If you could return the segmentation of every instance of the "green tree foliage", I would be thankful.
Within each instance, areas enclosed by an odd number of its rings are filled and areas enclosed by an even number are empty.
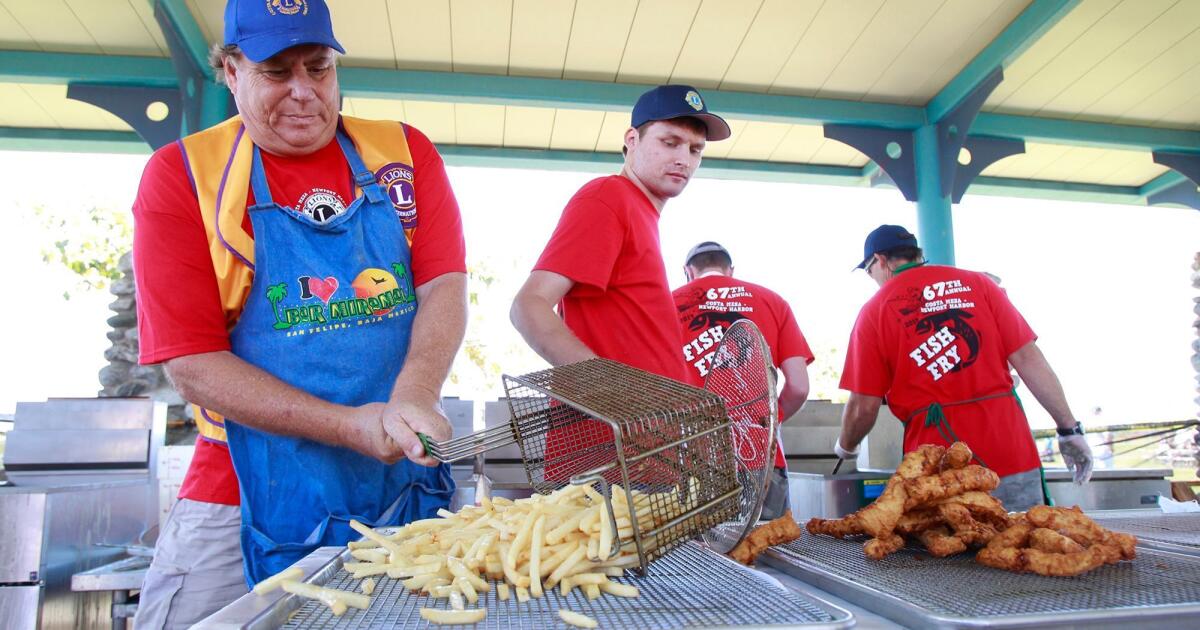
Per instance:
[[[133,231],[131,216],[127,213],[94,207],[84,212],[59,212],[43,206],[33,208],[33,213],[54,241],[41,249],[44,262],[65,267],[79,276],[76,287],[63,293],[64,300],[71,299],[71,291],[90,291],[107,289],[111,283],[123,276],[118,264],[121,256],[131,248]]]

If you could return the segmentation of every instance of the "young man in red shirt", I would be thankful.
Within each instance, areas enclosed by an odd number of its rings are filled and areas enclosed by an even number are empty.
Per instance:
[[[785,378],[778,402],[780,423],[802,408],[809,392],[807,366],[814,358],[789,305],[781,296],[765,287],[734,278],[732,260],[728,251],[718,243],[709,241],[696,245],[688,254],[684,269],[689,282],[673,292],[680,328],[683,335],[683,355],[687,364],[690,382],[702,388],[714,354],[728,328],[737,320],[749,319],[758,327],[771,353],[772,362]],[[781,444],[777,441],[770,487],[762,509],[762,519],[773,519],[783,514],[788,508],[788,483],[786,463]]]
[[[1069,409],[1061,384],[1037,345],[1035,334],[1001,289],[984,274],[940,265],[926,265],[915,237],[900,225],[882,225],[867,236],[861,267],[881,288],[862,308],[851,334],[841,387],[852,392],[844,412],[841,436],[834,449],[840,459],[854,457],[860,441],[871,430],[884,397],[894,414],[905,424],[904,449],[907,453],[926,443],[947,445],[954,441],[966,441],[980,462],[1001,476],[1001,485],[993,493],[1010,511],[1021,511],[1043,502],[1040,480],[1040,461],[1008,368],[1010,363],[1058,426],[1060,450],[1077,483],[1086,483],[1091,477],[1092,457],[1081,427]]]
[[[619,174],[595,179],[580,189],[568,203],[555,230],[531,274],[515,298],[510,313],[511,321],[530,346],[552,365],[558,366],[601,356],[683,382],[689,379],[679,351],[680,337],[659,243],[658,219],[667,201],[682,192],[700,163],[706,142],[726,139],[732,134],[724,120],[708,111],[698,91],[687,85],[665,85],[649,90],[639,98],[632,112],[631,126],[624,134],[624,164]]]

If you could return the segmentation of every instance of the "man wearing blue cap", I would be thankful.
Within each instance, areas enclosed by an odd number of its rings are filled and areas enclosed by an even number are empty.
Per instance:
[[[233,93],[239,116],[158,150],[147,164],[134,208],[141,362],[163,364],[182,396],[194,404],[200,437],[178,501],[164,527],[142,589],[137,618],[138,628],[188,627],[245,593],[247,588],[324,545],[343,545],[356,535],[348,524],[353,518],[370,526],[396,525],[431,516],[448,504],[454,488],[448,468],[425,455],[418,432],[443,441],[452,433],[439,404],[440,391],[465,330],[465,259],[460,215],[439,154],[424,135],[406,124],[339,117],[336,53],[341,53],[324,0],[230,0],[226,6],[224,42],[212,50],[213,67]]]
[[[535,351],[554,366],[572,363],[599,356],[685,382],[688,373],[679,350],[681,339],[659,243],[658,219],[667,201],[683,191],[699,165],[706,141],[722,140],[732,135],[724,119],[709,112],[697,89],[686,85],[663,85],[643,93],[634,106],[630,126],[624,134],[624,164],[619,174],[591,180],[570,199],[548,244],[513,303],[510,314],[516,328]]]
[[[1091,477],[1092,455],[1081,428],[1069,408],[1061,384],[1036,343],[1036,335],[995,282],[982,273],[925,263],[915,236],[899,225],[882,225],[867,235],[861,267],[881,288],[863,307],[852,331],[840,386],[852,392],[844,411],[841,437],[833,446],[838,458],[849,459],[873,426],[884,397],[892,411],[904,424],[904,452],[927,443],[946,445],[961,440],[970,447],[979,463],[994,470],[1002,480],[993,494],[1011,511],[1022,511],[1043,502],[1039,456],[1008,368],[1010,363],[1058,426],[1060,450],[1077,483],[1086,483]]]

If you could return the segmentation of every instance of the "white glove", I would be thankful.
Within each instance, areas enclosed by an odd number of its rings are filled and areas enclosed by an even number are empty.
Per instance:
[[[851,451],[844,448],[842,446],[839,439],[835,441],[834,447],[834,451],[837,457],[842,460],[853,459],[857,457],[858,453],[857,449]]]
[[[1059,436],[1058,440],[1060,452],[1063,457],[1066,467],[1074,473],[1074,482],[1078,485],[1088,482],[1092,476],[1093,466],[1093,458],[1091,450],[1084,435],[1077,435]]]

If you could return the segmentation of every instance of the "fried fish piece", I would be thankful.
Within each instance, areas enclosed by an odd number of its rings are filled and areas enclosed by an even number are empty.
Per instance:
[[[969,465],[960,469],[952,469],[938,474],[905,481],[903,485],[906,495],[903,510],[926,506],[949,497],[972,491],[991,491],[999,485],[999,478],[995,472],[977,465]]]
[[[966,507],[960,504],[946,503],[938,507],[939,513],[948,525],[953,529],[955,537],[961,540],[965,545],[978,546],[986,545],[997,534],[996,530],[989,525],[976,521]]]
[[[897,523],[894,532],[904,536],[913,536],[923,531],[943,525],[944,521],[941,515],[936,508],[912,510],[903,514]]]
[[[1029,538],[1029,548],[1047,553],[1077,553],[1083,551],[1084,547],[1070,538],[1050,529],[1038,527],[1031,531]]]
[[[973,458],[973,454],[970,448],[964,442],[955,442],[946,450],[940,461],[939,470],[944,471],[952,469],[960,469],[968,465]]]
[[[875,560],[879,560],[903,547],[905,543],[904,538],[898,535],[893,534],[883,538],[872,538],[864,543],[864,553],[866,557]]]
[[[918,534],[918,538],[932,556],[939,557],[945,557],[966,551],[967,545],[963,540],[956,536],[950,534],[949,530],[944,526],[940,526],[922,531]]]
[[[822,534],[841,539],[846,536],[864,534],[863,530],[855,513],[847,517],[839,519],[826,519],[814,517],[807,522],[806,528],[809,533],[816,535]]]
[[[788,509],[782,516],[754,528],[729,554],[733,559],[747,566],[751,565],[761,553],[771,546],[781,544],[795,540],[802,535],[802,531]]]
[[[1059,577],[1074,576],[1094,569],[1106,563],[1109,556],[1103,545],[1096,545],[1078,552],[1064,553],[1051,553],[1032,548],[1022,550],[1025,569],[1038,575]]]
[[[946,498],[933,504],[933,507],[944,504],[953,503],[965,506],[976,520],[990,524],[998,531],[1002,531],[1012,525],[1012,520],[1000,501],[986,492],[980,491],[970,491],[962,494]]]

